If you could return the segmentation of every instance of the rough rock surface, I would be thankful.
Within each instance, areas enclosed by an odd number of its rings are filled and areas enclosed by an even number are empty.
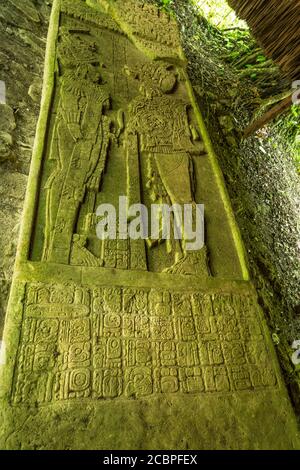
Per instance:
[[[0,250],[0,336],[2,333],[4,317],[14,261],[20,221],[23,205],[39,108],[43,72],[44,54],[46,43],[47,25],[52,3],[41,0],[32,1],[28,0],[0,0],[0,80],[5,83],[6,95],[6,104],[0,104]]]

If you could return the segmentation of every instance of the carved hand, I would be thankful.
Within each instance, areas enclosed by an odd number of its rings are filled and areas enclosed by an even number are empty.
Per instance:
[[[76,142],[78,140],[82,138],[82,134],[81,129],[79,124],[75,123],[69,123],[68,126],[70,132],[74,141]]]

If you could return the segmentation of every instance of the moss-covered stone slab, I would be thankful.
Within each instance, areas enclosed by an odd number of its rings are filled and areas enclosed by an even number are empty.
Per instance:
[[[243,247],[216,159],[186,73],[186,61],[180,45],[176,22],[155,8],[136,1],[56,0],[53,5],[48,41],[43,97],[19,246],[4,335],[7,363],[1,367],[0,410],[0,444],[3,449],[288,449],[300,448],[297,424],[255,292],[249,280]],[[143,203],[150,208],[151,204],[205,204],[206,238],[204,247],[191,253],[187,248],[187,239],[129,239],[101,240],[96,236],[97,208],[102,202],[117,205],[125,195],[129,204]],[[131,223],[125,206],[125,223]]]

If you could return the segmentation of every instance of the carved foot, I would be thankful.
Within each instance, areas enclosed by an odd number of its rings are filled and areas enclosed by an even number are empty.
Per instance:
[[[167,268],[162,272],[170,274],[175,274],[192,275],[202,277],[208,277],[210,274],[208,265],[207,252],[206,246],[202,250],[193,252],[189,252],[172,266]]]
[[[87,241],[85,237],[77,234],[73,235],[73,244],[71,254],[71,265],[83,266],[94,267],[104,267],[104,260],[93,255],[86,247],[86,243]]]

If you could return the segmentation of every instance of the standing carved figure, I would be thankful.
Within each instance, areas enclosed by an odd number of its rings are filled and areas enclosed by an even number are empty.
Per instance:
[[[64,35],[59,46],[59,63],[63,71],[60,81],[60,94],[50,157],[55,163],[55,167],[46,184],[47,196],[45,240],[43,259],[52,262],[69,263],[76,224],[80,207],[87,194],[96,194],[99,190],[103,173],[110,140],[110,119],[104,114],[110,107],[110,97],[105,85],[101,81],[100,65],[95,45],[86,43],[80,38]]]
[[[204,149],[203,145],[198,141],[199,137],[196,128],[189,120],[189,112],[190,104],[183,99],[174,99],[174,95],[170,96],[177,86],[178,79],[173,67],[158,63],[145,64],[141,69],[134,71],[127,69],[127,73],[140,82],[140,95],[132,101],[129,111],[130,115],[127,132],[127,140],[129,145],[137,147],[135,154],[140,158],[147,162],[148,176],[147,188],[150,193],[152,202],[159,204],[178,205],[183,209],[185,204],[190,204],[193,208],[193,220],[195,215],[196,205],[194,197],[194,179],[192,154],[200,154]],[[208,276],[208,271],[205,247],[195,252],[189,252],[186,248],[187,234],[183,232],[183,237],[179,240],[167,241],[167,251],[174,251],[174,265],[164,270],[169,273],[191,274]],[[156,244],[165,241],[148,239],[147,243],[150,248]],[[176,220],[176,213],[173,219],[173,225],[182,226],[182,220]],[[129,161],[129,182],[131,169]],[[129,194],[132,190],[129,183]]]

